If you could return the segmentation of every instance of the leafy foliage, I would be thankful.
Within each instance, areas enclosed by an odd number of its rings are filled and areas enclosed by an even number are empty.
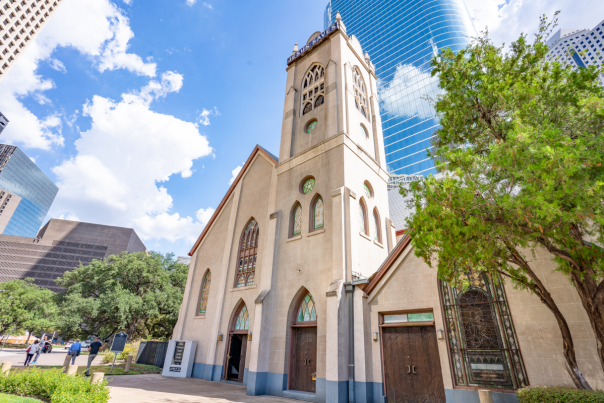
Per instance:
[[[91,385],[90,380],[79,374],[74,376],[70,376],[62,373],[60,369],[53,369],[43,371],[38,368],[33,368],[22,371],[12,371],[0,374],[0,392],[4,392],[17,395],[28,396],[35,396],[44,399],[50,400],[51,403],[106,403],[109,399],[109,388],[107,387],[108,381],[105,381]]]
[[[569,329],[555,302],[529,263],[540,251],[546,250],[554,256],[558,271],[568,276],[578,291],[598,339],[600,359],[604,367],[604,284],[604,250],[593,244],[604,245],[604,130],[604,92],[599,82],[603,72],[594,67],[574,70],[568,65],[544,62],[548,49],[545,40],[553,25],[542,17],[539,32],[531,45],[524,34],[511,45],[508,53],[492,44],[486,32],[458,55],[448,48],[432,61],[434,74],[438,74],[443,93],[435,104],[442,128],[437,131],[433,154],[442,177],[431,176],[400,191],[410,196],[416,211],[408,220],[416,255],[430,264],[437,262],[439,277],[453,284],[465,286],[462,275],[467,269],[498,272],[519,287],[535,293],[555,315],[563,335],[568,368],[577,387],[589,387],[578,371]]]
[[[24,330],[37,331],[41,331],[50,329],[54,327],[56,322],[58,310],[55,293],[49,290],[35,285],[33,279],[27,279],[25,280],[12,280],[8,282],[0,283],[0,289],[3,290],[0,294],[0,334],[8,333],[14,324],[16,331],[20,332]]]
[[[173,254],[162,255],[156,252],[142,253],[132,253],[124,252],[119,255],[112,255],[102,260],[94,260],[87,265],[80,264],[74,271],[66,273],[55,282],[66,288],[61,301],[62,310],[61,325],[64,334],[86,336],[91,334],[106,338],[123,329],[127,332],[130,340],[134,336],[141,336],[145,333],[158,333],[159,336],[170,335],[178,317],[178,312],[183,296],[188,270],[188,266],[175,261]],[[162,322],[160,327],[156,322]]]
[[[529,387],[517,390],[517,396],[520,403],[604,403],[604,392],[600,391],[594,391],[580,390],[558,387]]]

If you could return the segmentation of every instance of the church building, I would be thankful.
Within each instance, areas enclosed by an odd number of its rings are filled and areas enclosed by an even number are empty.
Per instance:
[[[397,233],[389,212],[388,180],[374,66],[357,39],[348,35],[340,16],[325,32],[317,32],[288,58],[279,158],[257,145],[193,247],[185,293],[173,339],[197,341],[192,376],[218,382],[233,382],[245,385],[249,395],[273,395],[314,402],[479,402],[479,390],[491,390],[495,402],[517,402],[514,390],[530,385],[573,385],[565,367],[560,334],[554,317],[536,297],[486,275],[468,275],[471,287],[462,292],[437,279],[437,272],[414,255],[410,236]],[[537,270],[566,316],[574,338],[579,367],[593,388],[604,388],[604,377],[596,353],[596,345],[589,321],[572,285],[560,274],[552,272],[556,265],[545,251],[535,257]]]

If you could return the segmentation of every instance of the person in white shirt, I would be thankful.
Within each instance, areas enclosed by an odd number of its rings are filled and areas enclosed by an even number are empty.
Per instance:
[[[34,355],[38,352],[40,348],[38,339],[35,342],[30,345],[26,351],[27,355],[24,365],[25,366],[29,366],[29,363],[32,359]]]
[[[40,342],[38,346],[38,351],[37,351],[34,359],[33,360],[33,364],[37,364],[37,361],[39,357],[46,342],[46,336],[44,336],[42,340]]]

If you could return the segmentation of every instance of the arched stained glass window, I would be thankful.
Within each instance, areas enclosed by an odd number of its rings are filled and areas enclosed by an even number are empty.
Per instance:
[[[254,280],[254,275],[256,267],[257,254],[259,238],[259,228],[256,220],[252,219],[247,225],[243,232],[241,237],[237,273],[235,280],[235,287],[242,287],[248,285],[252,285]],[[249,282],[250,277],[252,278],[251,283]]]
[[[323,200],[320,196],[315,200],[314,204],[313,213],[313,229],[319,229],[324,227],[324,205]]]
[[[363,186],[364,186],[364,192],[367,198],[370,199],[373,197],[373,192],[371,187],[369,183],[366,181]]]
[[[373,239],[381,243],[381,234],[380,221],[379,214],[377,210],[378,209],[374,209],[373,214]]]
[[[301,303],[298,312],[297,322],[303,322],[316,321],[317,319],[316,315],[315,302],[313,298],[309,292],[304,298]]]
[[[199,306],[198,315],[205,315],[207,307],[210,287],[211,281],[211,272],[208,270],[202,282],[202,285]]]
[[[502,282],[499,277],[477,272],[471,272],[465,275],[470,284],[468,290],[459,289],[441,281],[442,299],[445,314],[448,344],[451,355],[455,383],[459,386],[487,388],[516,389],[527,386],[528,382],[514,327]]]
[[[297,207],[295,207],[292,219],[292,235],[294,236],[299,235],[301,234],[302,222],[302,207],[298,203]]]
[[[361,233],[367,234],[367,229],[366,214],[365,207],[362,201],[360,201],[359,204],[359,223],[360,227],[359,228]]]
[[[362,136],[364,139],[368,139],[369,137],[369,136],[365,127],[363,124],[360,124],[360,129]]]
[[[352,73],[353,75],[353,79],[355,99],[355,107],[360,110],[364,117],[366,117],[367,103],[367,99],[365,83],[359,68],[355,66]]]
[[[324,103],[325,85],[324,81],[325,69],[320,65],[315,63],[306,74],[302,82],[302,90],[301,92],[302,96],[301,100],[302,106],[302,114],[303,116]]]
[[[245,305],[243,305],[237,317],[235,324],[235,330],[249,330],[249,317],[247,309]]]

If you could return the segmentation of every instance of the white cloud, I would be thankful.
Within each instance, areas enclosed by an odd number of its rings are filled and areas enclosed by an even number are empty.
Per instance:
[[[238,166],[233,170],[232,171],[232,177],[229,182],[229,185],[232,185],[237,176],[240,172],[243,166],[243,164],[239,166]]]
[[[202,112],[199,114],[197,122],[202,125],[206,126],[210,125],[210,121],[209,117],[212,115],[216,116],[220,116],[221,115],[215,106],[214,108],[210,110],[205,110],[207,109],[203,108]]]
[[[50,59],[49,62],[50,67],[54,69],[55,70],[65,73],[67,73],[67,71],[65,65],[60,61],[56,59]]]
[[[186,4],[190,6],[192,6],[198,1],[196,0],[186,0]]]
[[[129,40],[133,37],[128,18],[109,0],[80,0],[68,1],[58,9],[38,36],[23,53],[15,65],[0,82],[0,108],[11,122],[3,133],[3,141],[20,144],[30,148],[50,149],[56,146],[63,146],[64,140],[57,126],[49,126],[46,118],[39,118],[29,111],[21,102],[22,97],[32,95],[40,104],[50,102],[42,93],[54,87],[54,83],[36,73],[39,63],[48,59],[52,67],[61,69],[62,63],[50,57],[57,47],[73,47],[91,59],[94,66],[100,71],[119,69],[126,69],[136,74],[154,77],[156,73],[156,64],[146,63],[138,56],[127,52]]]
[[[538,30],[539,18],[544,14],[548,17],[552,17],[555,11],[560,10],[558,28],[592,28],[604,18],[604,2],[589,0],[506,0],[465,0],[469,12],[477,31],[482,31],[487,25],[495,43],[499,45],[504,42],[509,45],[513,41],[517,39],[521,32],[527,33],[532,41],[532,34]]]
[[[204,223],[189,217],[181,217],[178,213],[170,214],[173,201],[166,188],[158,184],[169,180],[174,173],[185,177],[192,176],[193,160],[212,154],[212,150],[205,136],[201,135],[196,124],[180,120],[172,116],[156,113],[149,108],[154,100],[181,89],[183,77],[171,71],[163,74],[160,81],[153,80],[136,93],[123,94],[120,102],[96,95],[83,108],[83,115],[92,118],[91,127],[74,143],[78,154],[53,169],[58,179],[57,185],[60,189],[49,215],[71,214],[87,222],[98,222],[110,225],[133,226],[142,239],[161,239],[194,241],[203,228]]]
[[[396,69],[393,79],[386,86],[378,82],[378,92],[380,101],[384,110],[393,115],[397,115],[401,114],[408,117],[417,116],[422,119],[426,119],[435,115],[435,111],[432,105],[433,101],[427,98],[428,95],[434,97],[439,90],[437,76],[432,77],[430,71],[423,71],[411,64],[399,64]]]
[[[210,207],[209,207],[205,209],[203,209],[203,208],[197,211],[196,216],[197,220],[205,227],[211,218],[215,211],[215,209]]]
[[[212,5],[208,3],[204,2],[203,1],[202,5],[207,8],[212,9],[213,9]]]

